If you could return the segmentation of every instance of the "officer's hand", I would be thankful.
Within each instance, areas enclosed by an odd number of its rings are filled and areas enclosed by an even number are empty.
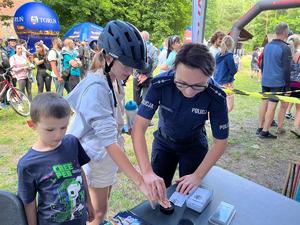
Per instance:
[[[148,188],[150,191],[150,196],[152,201],[157,201],[164,202],[166,199],[166,189],[164,181],[161,177],[158,176],[152,171],[144,174],[143,173],[143,178],[146,186],[148,186]]]
[[[182,177],[177,180],[176,179],[177,186],[176,191],[186,195],[187,194],[194,188],[200,185],[202,180],[202,179],[195,174],[193,173],[194,174],[187,175]]]

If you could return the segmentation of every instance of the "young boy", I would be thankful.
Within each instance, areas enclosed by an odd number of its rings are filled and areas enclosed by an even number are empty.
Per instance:
[[[85,175],[81,167],[90,161],[84,150],[76,137],[69,135],[65,135],[70,115],[71,110],[66,100],[53,93],[47,93],[43,93],[35,97],[31,104],[31,108],[30,112],[31,120],[27,122],[29,126],[38,133],[38,139],[23,157],[19,160],[17,168],[18,174],[18,195],[23,201],[27,218],[29,225],[56,225],[60,224],[67,225],[85,225],[87,220],[93,221],[93,211],[87,187]],[[36,195],[38,192],[38,203],[36,207]]]

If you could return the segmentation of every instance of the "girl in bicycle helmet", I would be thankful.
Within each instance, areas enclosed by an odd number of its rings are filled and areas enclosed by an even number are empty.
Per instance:
[[[70,133],[76,136],[91,159],[91,162],[84,168],[87,175],[89,190],[95,212],[95,220],[89,224],[97,225],[103,221],[107,212],[108,202],[112,186],[115,183],[118,167],[134,182],[150,201],[150,196],[141,176],[130,163],[127,157],[124,153],[124,141],[121,133],[124,123],[122,117],[124,95],[124,91],[121,83],[129,77],[132,73],[134,68],[141,69],[145,66],[146,58],[146,48],[139,31],[134,26],[129,23],[118,20],[114,20],[107,23],[98,40],[98,45],[103,50],[95,55],[90,69],[85,79],[81,81],[71,93],[66,98],[75,112],[74,120],[70,129]]]

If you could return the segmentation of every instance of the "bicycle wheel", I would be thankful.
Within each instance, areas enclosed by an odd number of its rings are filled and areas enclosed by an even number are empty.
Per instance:
[[[7,99],[15,112],[22,116],[29,116],[30,112],[30,102],[26,95],[22,92],[19,90],[15,88],[13,90],[11,87],[7,93]]]

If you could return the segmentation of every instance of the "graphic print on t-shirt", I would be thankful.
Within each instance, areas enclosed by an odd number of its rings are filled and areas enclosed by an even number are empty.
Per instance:
[[[56,212],[52,217],[53,222],[62,222],[76,219],[81,217],[85,212],[84,207],[85,209],[85,193],[82,184],[82,177],[80,176],[81,170],[79,169],[74,169],[72,163],[66,163],[62,164],[53,165],[52,168],[53,171],[52,176],[54,175],[56,179],[52,179],[52,183],[56,180],[59,184],[55,190],[55,195],[59,196],[59,202],[58,200],[59,205],[54,204],[50,207]],[[74,174],[79,175],[75,179]],[[60,180],[63,179],[63,181]]]

